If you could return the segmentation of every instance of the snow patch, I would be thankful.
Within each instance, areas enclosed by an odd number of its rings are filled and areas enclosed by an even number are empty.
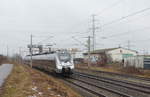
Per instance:
[[[59,97],[62,95],[56,95]]]
[[[32,88],[33,91],[37,91],[37,87],[36,86]]]
[[[37,94],[41,95],[44,93],[40,92]]]
[[[28,96],[29,97],[38,97],[36,95],[30,96],[32,95]]]

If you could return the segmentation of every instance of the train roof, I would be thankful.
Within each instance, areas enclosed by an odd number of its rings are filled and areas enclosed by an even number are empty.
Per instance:
[[[59,51],[54,51],[41,53],[34,54],[31,56],[43,55],[51,54],[58,53],[58,52],[61,53],[65,53],[69,51],[63,50],[57,50]],[[28,55],[26,56],[30,56],[32,55]]]
[[[53,51],[51,52],[47,52],[34,54],[31,56],[43,55],[52,54],[57,52]],[[32,55],[28,55],[26,56],[30,56]]]

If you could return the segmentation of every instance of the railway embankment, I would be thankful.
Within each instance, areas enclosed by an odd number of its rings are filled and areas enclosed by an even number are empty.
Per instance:
[[[31,69],[30,67],[23,65],[15,64],[13,69],[11,73],[7,79],[5,83],[1,89],[0,92],[0,97],[80,97],[80,95],[78,94],[70,88],[58,80],[49,75],[44,74],[44,73],[34,69]]]

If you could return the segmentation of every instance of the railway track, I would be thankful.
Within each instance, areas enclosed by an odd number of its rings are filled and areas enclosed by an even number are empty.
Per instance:
[[[113,76],[120,76],[126,78],[132,78],[145,81],[150,81],[150,78],[141,77],[133,75],[123,74],[116,73],[112,72],[103,71],[95,70],[88,70],[89,71],[103,74],[107,74]],[[88,69],[80,68],[76,68],[79,70],[83,70],[88,71],[86,70]]]
[[[90,88],[90,86],[84,83],[82,83],[74,79],[69,80],[71,79],[62,79],[69,83],[79,88],[80,88],[80,90],[82,89],[86,91],[87,93],[88,91],[87,95],[88,93],[91,94],[86,96],[89,97],[87,96],[92,97],[91,95],[101,97],[107,97],[105,95],[101,94],[101,93],[94,90]],[[81,94],[82,96],[83,91]],[[80,92],[81,92],[82,91],[80,91]]]
[[[91,87],[91,89],[95,91],[99,91],[99,93],[100,93],[105,97],[150,97],[149,94],[150,96],[150,88],[149,86],[145,86],[134,83],[130,83],[128,82],[126,83],[118,80],[114,80],[98,76],[96,76],[84,73],[75,72],[73,76],[71,78],[75,81],[71,81],[74,82],[79,83],[84,85],[81,86],[86,86]],[[94,86],[95,88],[95,89],[93,88]],[[100,91],[102,90],[103,92]]]
[[[110,89],[104,88],[103,86],[103,88],[98,86],[98,85],[91,84],[87,82],[82,81],[78,79],[73,76],[67,77],[66,76],[64,77],[60,75],[56,75],[55,73],[49,72],[39,68],[34,68],[37,69],[49,75],[49,74],[54,76],[54,77],[58,78],[63,81],[67,84],[71,86],[72,86],[72,88],[78,87],[75,89],[81,90],[78,92],[82,93],[80,94],[85,96],[83,97],[133,97],[131,96],[123,93],[117,92],[119,91],[114,91]]]
[[[85,81],[80,79],[72,78],[73,79],[66,80],[66,81],[79,87],[98,97],[134,97],[127,94],[123,93],[122,93],[119,91],[104,87],[102,87],[99,85],[97,85],[93,83]],[[91,97],[90,95],[89,97]]]
[[[75,71],[73,75],[68,78],[68,77],[57,76],[54,74],[48,73],[50,72],[44,72],[51,75],[55,75],[53,76],[56,77],[67,83],[75,89],[76,86],[76,89],[82,94],[80,95],[84,94],[84,97],[150,97],[150,86],[148,85],[140,84],[136,83],[126,82],[119,80],[116,79],[116,80],[109,78],[107,78],[99,76],[89,74],[85,73],[77,72]]]
[[[106,96],[101,94],[101,93],[91,90],[90,88],[85,86],[86,85],[82,85],[76,82],[75,83],[73,79],[69,79],[71,78],[67,76],[62,75],[64,76],[60,75],[55,74],[57,73],[51,72],[50,72],[46,70],[40,68],[34,67],[34,69],[41,71],[49,75],[53,75],[52,76],[61,80],[66,84],[67,84],[73,88],[77,90],[81,90],[77,92],[81,92],[79,93],[85,97],[95,97],[93,96],[98,97],[106,97]]]

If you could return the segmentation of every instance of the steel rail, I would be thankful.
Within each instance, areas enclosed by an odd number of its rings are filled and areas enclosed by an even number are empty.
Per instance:
[[[65,79],[63,79],[63,80],[68,82],[72,84],[85,90],[90,93],[91,93],[100,97],[106,97],[106,96],[102,94],[91,89],[85,87],[79,84],[75,83],[72,81]]]
[[[93,79],[104,82],[112,84],[123,87],[128,88],[141,92],[150,94],[150,88],[149,87],[145,87],[134,83],[134,85],[133,83],[125,82],[118,80],[116,80],[108,78],[97,76],[83,73],[80,73],[74,72],[74,74],[78,75],[92,79]],[[132,86],[129,86],[129,85],[133,85]],[[122,84],[127,84],[125,85],[124,85]],[[128,85],[127,87],[126,85],[127,85]],[[143,89],[140,89],[141,88]]]
[[[121,76],[131,78],[133,78],[146,81],[150,81],[150,78],[141,77],[134,75],[125,74],[121,74],[113,72],[102,71],[98,70],[91,70],[89,71],[95,72],[107,74]],[[86,70],[88,69],[78,68],[76,69],[81,70]]]
[[[116,94],[121,96],[122,97],[134,97],[132,96],[119,91],[108,88],[99,86],[94,84],[90,82],[84,81],[80,79],[78,79],[71,77],[73,79],[87,84],[95,87],[98,88],[108,91],[108,92]]]

